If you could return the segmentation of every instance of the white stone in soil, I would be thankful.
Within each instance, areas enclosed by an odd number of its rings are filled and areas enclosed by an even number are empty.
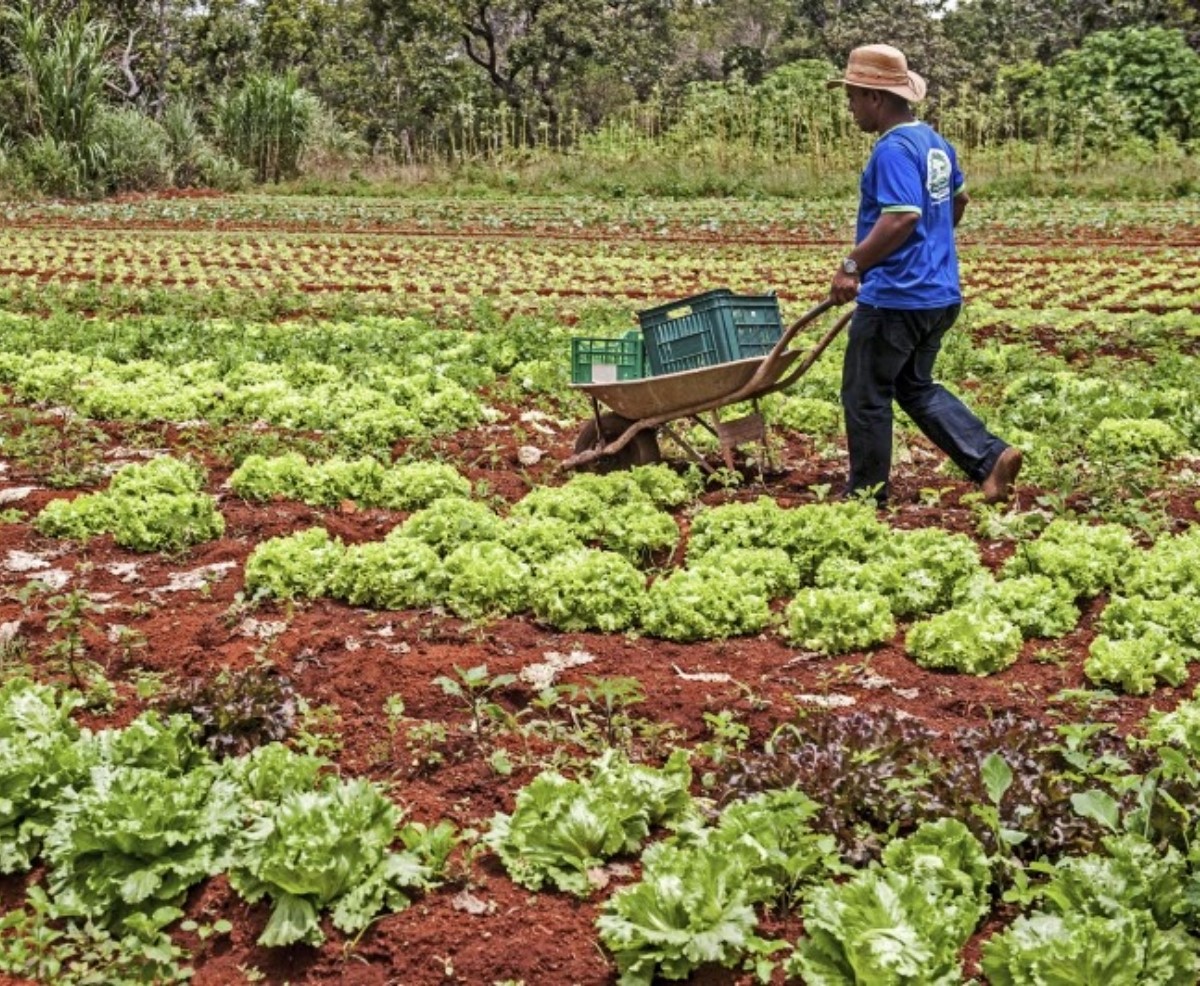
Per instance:
[[[797,701],[824,708],[844,708],[854,706],[857,702],[852,696],[835,693],[830,694],[798,694],[794,696]]]
[[[521,669],[518,676],[521,680],[540,690],[549,687],[558,673],[569,668],[588,664],[595,661],[594,655],[582,650],[576,649],[567,654],[551,651],[544,654],[545,661],[528,665]]]
[[[48,586],[52,590],[59,590],[63,588],[70,582],[72,577],[71,573],[65,570],[56,568],[38,572],[37,578]]]
[[[50,561],[48,557],[30,552],[15,549],[9,551],[4,566],[9,571],[18,573],[36,571],[50,567]]]
[[[0,505],[17,502],[26,498],[30,494],[40,488],[33,486],[22,486],[20,487],[15,487],[4,490],[0,490]]]
[[[238,635],[255,639],[266,640],[278,637],[289,627],[285,621],[265,621],[250,617],[246,617],[237,627],[235,631]]]
[[[127,584],[141,581],[140,562],[111,562],[103,565],[103,569]]]
[[[159,589],[164,592],[197,591],[222,579],[232,569],[236,567],[237,563],[232,561],[215,563],[184,572],[170,573],[168,583]]]
[[[717,672],[699,672],[691,673],[685,672],[676,665],[672,665],[677,676],[686,681],[716,683],[727,683],[733,680],[731,675],[727,673]]]
[[[540,449],[533,446],[526,445],[520,447],[517,452],[517,457],[518,461],[522,466],[529,467],[537,465],[545,455]]]

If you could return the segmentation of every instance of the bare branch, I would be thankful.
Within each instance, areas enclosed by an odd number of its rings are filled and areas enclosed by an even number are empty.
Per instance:
[[[140,58],[139,54],[134,52],[133,48],[139,28],[132,28],[126,46],[119,64],[121,71],[128,83],[128,89],[124,90],[110,83],[110,87],[119,92],[128,100],[134,100],[140,92],[142,88],[133,70],[134,63]]]

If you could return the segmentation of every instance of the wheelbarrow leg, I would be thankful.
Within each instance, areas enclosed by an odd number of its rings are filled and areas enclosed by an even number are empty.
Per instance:
[[[708,475],[714,474],[715,470],[707,461],[677,430],[666,424],[659,429],[669,437],[683,450],[686,456]],[[707,428],[710,427],[704,422],[700,422]],[[693,419],[698,421],[701,419]]]
[[[720,421],[714,411],[714,419],[723,457],[726,465],[730,470],[734,469],[734,451],[740,445],[750,442],[756,442],[766,451],[766,436],[764,419],[756,408],[754,412],[732,421]]]

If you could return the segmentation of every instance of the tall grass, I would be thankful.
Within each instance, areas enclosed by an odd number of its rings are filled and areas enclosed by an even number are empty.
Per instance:
[[[317,100],[300,86],[295,75],[290,73],[283,75],[255,74],[248,77],[239,90],[219,102],[216,114],[218,140],[223,150],[252,172],[259,183],[274,182],[298,176],[300,158],[306,146],[317,110]]]
[[[104,91],[111,69],[104,56],[112,37],[106,25],[91,19],[86,4],[76,8],[56,24],[27,0],[18,6],[4,10],[3,22],[12,43],[19,74],[25,117],[21,127],[28,136],[40,140],[42,149],[59,148],[64,161],[77,168],[84,180],[98,173],[103,164],[104,148],[95,131],[104,106]]]

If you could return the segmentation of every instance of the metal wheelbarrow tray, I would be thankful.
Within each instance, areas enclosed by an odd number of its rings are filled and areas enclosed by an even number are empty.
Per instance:
[[[697,418],[700,414],[785,389],[807,372],[850,319],[849,311],[806,353],[788,347],[798,331],[834,305],[828,299],[806,313],[786,330],[766,356],[743,359],[674,373],[623,382],[589,383],[573,385],[592,399],[593,419],[585,425],[575,444],[574,454],[562,463],[564,470],[589,466],[602,469],[624,468],[659,461],[656,431],[681,418],[694,418],[719,437],[726,464],[733,468],[732,450],[740,442],[763,436],[762,417],[756,413],[733,422],[721,422],[715,416],[712,424]],[[690,447],[671,431],[671,435],[690,453]],[[600,403],[608,406],[613,413],[601,414]]]

